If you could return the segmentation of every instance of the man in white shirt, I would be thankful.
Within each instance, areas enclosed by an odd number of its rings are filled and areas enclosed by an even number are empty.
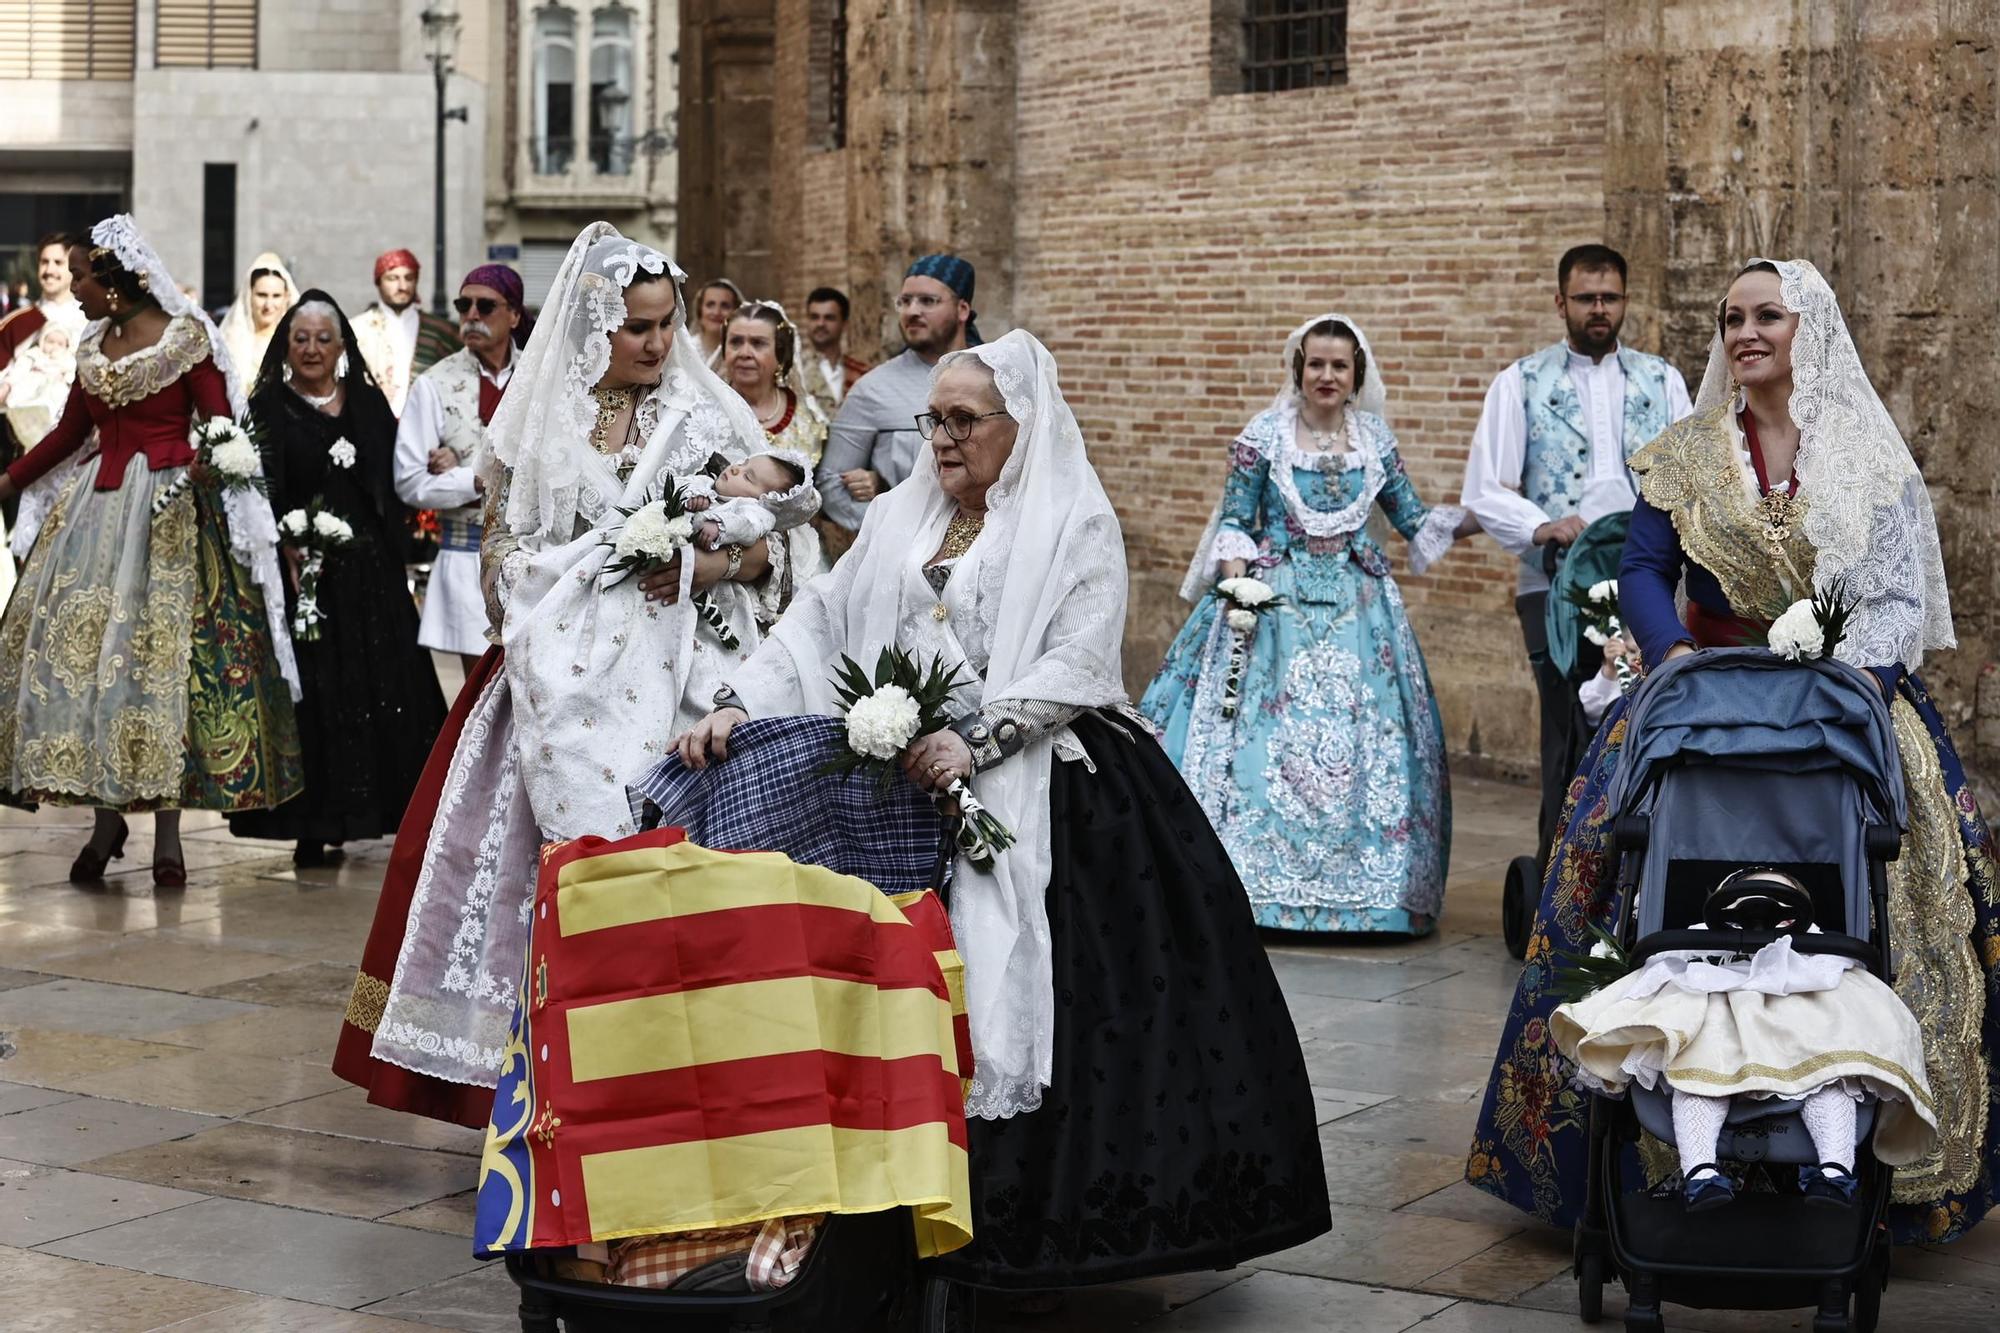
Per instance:
[[[455,303],[464,347],[421,374],[412,386],[398,427],[393,478],[398,496],[410,507],[438,512],[440,548],[427,585],[418,641],[425,648],[460,654],[468,673],[487,648],[490,630],[480,576],[480,497],[484,488],[472,463],[514,370],[514,335],[524,316],[520,275],[502,265],[488,264],[469,273]]]
[[[451,322],[422,311],[416,298],[421,267],[414,253],[406,249],[393,249],[378,256],[373,269],[379,299],[353,320],[358,350],[395,412],[400,415],[414,378],[458,349],[461,343]]]
[[[1548,661],[1545,618],[1550,575],[1562,553],[1598,518],[1632,509],[1637,492],[1626,460],[1692,407],[1682,375],[1665,360],[1620,346],[1619,333],[1626,314],[1626,261],[1617,251],[1595,244],[1573,247],[1559,260],[1556,308],[1566,324],[1566,339],[1508,366],[1491,384],[1472,443],[1462,489],[1462,502],[1501,546],[1519,558],[1516,605],[1539,696],[1541,777],[1540,855],[1545,865],[1563,795],[1592,733],[1576,690]]]
[[[829,287],[821,287],[812,291],[807,300],[803,330],[809,347],[799,363],[807,394],[818,404],[824,416],[831,422],[846,394],[869,368],[868,363],[844,353],[844,333],[850,311],[850,302],[842,291]]]

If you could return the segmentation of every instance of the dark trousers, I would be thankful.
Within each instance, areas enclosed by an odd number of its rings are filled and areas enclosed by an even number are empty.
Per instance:
[[[1551,848],[1560,834],[1558,823],[1567,788],[1581,761],[1594,730],[1586,721],[1575,684],[1560,673],[1549,662],[1546,623],[1547,592],[1539,592],[1516,597],[1516,609],[1537,688],[1540,719],[1540,806],[1537,860],[1545,868]]]

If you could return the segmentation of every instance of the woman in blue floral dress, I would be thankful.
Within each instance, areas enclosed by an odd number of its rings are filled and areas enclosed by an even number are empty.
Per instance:
[[[1219,833],[1248,890],[1259,925],[1298,931],[1429,933],[1441,912],[1450,843],[1450,803],[1441,724],[1427,672],[1386,555],[1365,528],[1377,506],[1410,543],[1412,570],[1420,573],[1476,524],[1460,507],[1426,507],[1407,476],[1382,413],[1387,401],[1367,340],[1352,320],[1332,314],[1303,324],[1285,343],[1285,389],[1234,441],[1225,491],[1181,591],[1196,606],[1140,705]],[[1248,573],[1276,594],[1248,630],[1231,628],[1232,603],[1213,584]],[[1229,659],[1247,649],[1232,705]]]

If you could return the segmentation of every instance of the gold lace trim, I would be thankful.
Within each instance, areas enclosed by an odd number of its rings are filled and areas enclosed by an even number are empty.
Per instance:
[[[193,316],[175,316],[157,343],[114,360],[105,355],[101,346],[108,324],[85,338],[78,355],[78,378],[87,392],[114,410],[148,398],[168,387],[211,354],[207,332]]]
[[[1938,1148],[1922,1161],[1896,1169],[1892,1198],[1897,1202],[1929,1202],[1971,1188],[1979,1178],[1988,1107],[1987,1061],[1980,1042],[1985,1010],[1985,979],[1969,941],[1976,919],[1956,805],[1946,785],[1934,742],[1914,706],[1899,696],[1891,708],[1909,804],[1909,829],[1899,859],[1889,865],[1891,946],[1897,973],[1895,990],[1917,1017],[1939,1131]]]
[[[390,992],[390,984],[358,971],[344,1017],[345,1022],[371,1034],[377,1030],[385,1011]]]
[[[1798,599],[1811,595],[1816,553],[1804,535],[1804,516],[1811,498],[1798,496],[1786,503],[1786,523],[1771,523],[1771,514],[1750,497],[1744,485],[1743,468],[1725,402],[1684,419],[1634,455],[1629,466],[1640,476],[1640,491],[1648,503],[1670,516],[1687,557],[1714,575],[1737,615],[1775,619]]]
[[[1799,1082],[1839,1065],[1861,1065],[1878,1069],[1905,1087],[1928,1109],[1934,1108],[1934,1099],[1924,1095],[1924,1079],[1897,1063],[1865,1051],[1843,1050],[1823,1052],[1784,1068],[1754,1062],[1746,1063],[1730,1071],[1671,1067],[1664,1075],[1671,1084],[1689,1081],[1730,1087],[1751,1080],[1768,1080],[1788,1083]]]

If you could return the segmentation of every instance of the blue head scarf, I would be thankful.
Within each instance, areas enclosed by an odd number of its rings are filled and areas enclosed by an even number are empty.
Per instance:
[[[973,265],[958,256],[944,253],[935,253],[918,258],[906,271],[905,277],[920,276],[935,280],[950,288],[959,298],[969,303],[974,299],[976,275]],[[965,328],[967,346],[976,346],[983,342],[976,325],[976,311],[972,311]]]

